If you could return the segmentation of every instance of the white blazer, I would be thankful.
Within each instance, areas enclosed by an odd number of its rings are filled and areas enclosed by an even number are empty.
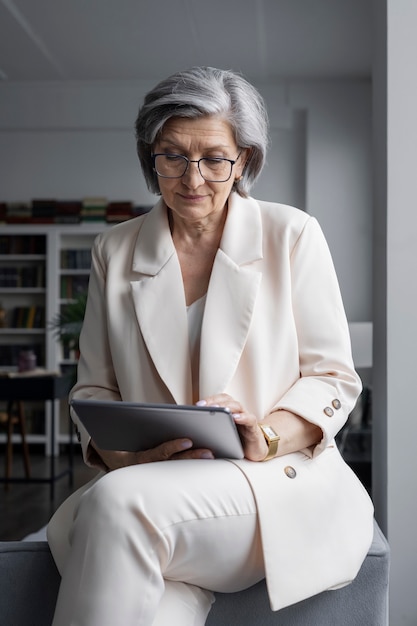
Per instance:
[[[350,582],[355,577],[371,543],[373,530],[373,506],[364,488],[343,461],[333,441],[354,405],[362,385],[353,367],[348,329],[339,288],[329,250],[317,221],[302,211],[283,205],[244,199],[232,192],[222,240],[216,256],[209,285],[201,333],[200,370],[200,398],[226,391],[262,420],[277,408],[288,409],[321,427],[324,437],[317,446],[267,462],[235,461],[250,482],[257,502],[271,607],[274,611],[324,590]],[[186,305],[179,262],[170,233],[165,205],[161,199],[150,213],[121,224],[100,235],[95,242],[86,315],[82,333],[78,381],[72,395],[129,401],[192,404],[192,389]],[[74,416],[87,462],[88,435]]]

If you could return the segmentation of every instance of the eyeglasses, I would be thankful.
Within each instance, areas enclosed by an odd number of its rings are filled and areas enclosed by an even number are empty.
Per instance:
[[[225,182],[229,180],[231,176],[233,167],[241,155],[241,151],[235,160],[217,157],[204,157],[197,160],[191,160],[182,155],[160,153],[152,155],[153,167],[157,175],[164,178],[180,178],[185,175],[190,163],[197,163],[200,174],[205,181],[210,182]]]

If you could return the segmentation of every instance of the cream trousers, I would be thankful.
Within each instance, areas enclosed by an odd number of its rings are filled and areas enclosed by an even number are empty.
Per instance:
[[[204,624],[214,598],[212,591],[232,592],[249,587],[265,576],[255,501],[250,487],[243,473],[233,463],[223,460],[182,460],[146,464],[124,468],[105,475],[84,492],[78,503],[70,533],[70,549],[62,569],[62,577],[53,626],[199,626]],[[51,545],[53,553],[60,549]]]

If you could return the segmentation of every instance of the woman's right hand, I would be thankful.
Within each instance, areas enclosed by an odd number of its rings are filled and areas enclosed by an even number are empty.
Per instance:
[[[213,459],[214,457],[211,451],[207,449],[193,449],[191,439],[176,439],[164,443],[152,449],[140,452],[114,451],[101,449],[90,439],[90,445],[105,465],[109,471],[132,465],[170,460],[189,459]]]

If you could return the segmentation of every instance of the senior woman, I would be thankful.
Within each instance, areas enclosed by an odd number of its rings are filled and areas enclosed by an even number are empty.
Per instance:
[[[267,143],[267,116],[259,93],[237,73],[210,68],[193,68],[164,79],[146,97],[136,122],[137,149],[148,187],[162,197],[148,214],[116,226],[99,236],[94,244],[87,309],[81,339],[78,378],[71,397],[156,403],[218,405],[232,411],[244,448],[244,460],[214,459],[211,450],[194,448],[191,439],[172,440],[146,452],[101,451],[73,414],[87,464],[101,468],[98,478],[71,496],[51,520],[47,535],[62,578],[54,626],[204,625],[215,591],[232,592],[246,588],[266,576],[272,611],[330,588],[346,584],[355,577],[371,543],[373,508],[366,491],[340,457],[334,439],[354,405],[362,386],[353,366],[345,314],[329,250],[316,220],[302,211],[280,204],[257,201],[247,194],[263,167]]]

